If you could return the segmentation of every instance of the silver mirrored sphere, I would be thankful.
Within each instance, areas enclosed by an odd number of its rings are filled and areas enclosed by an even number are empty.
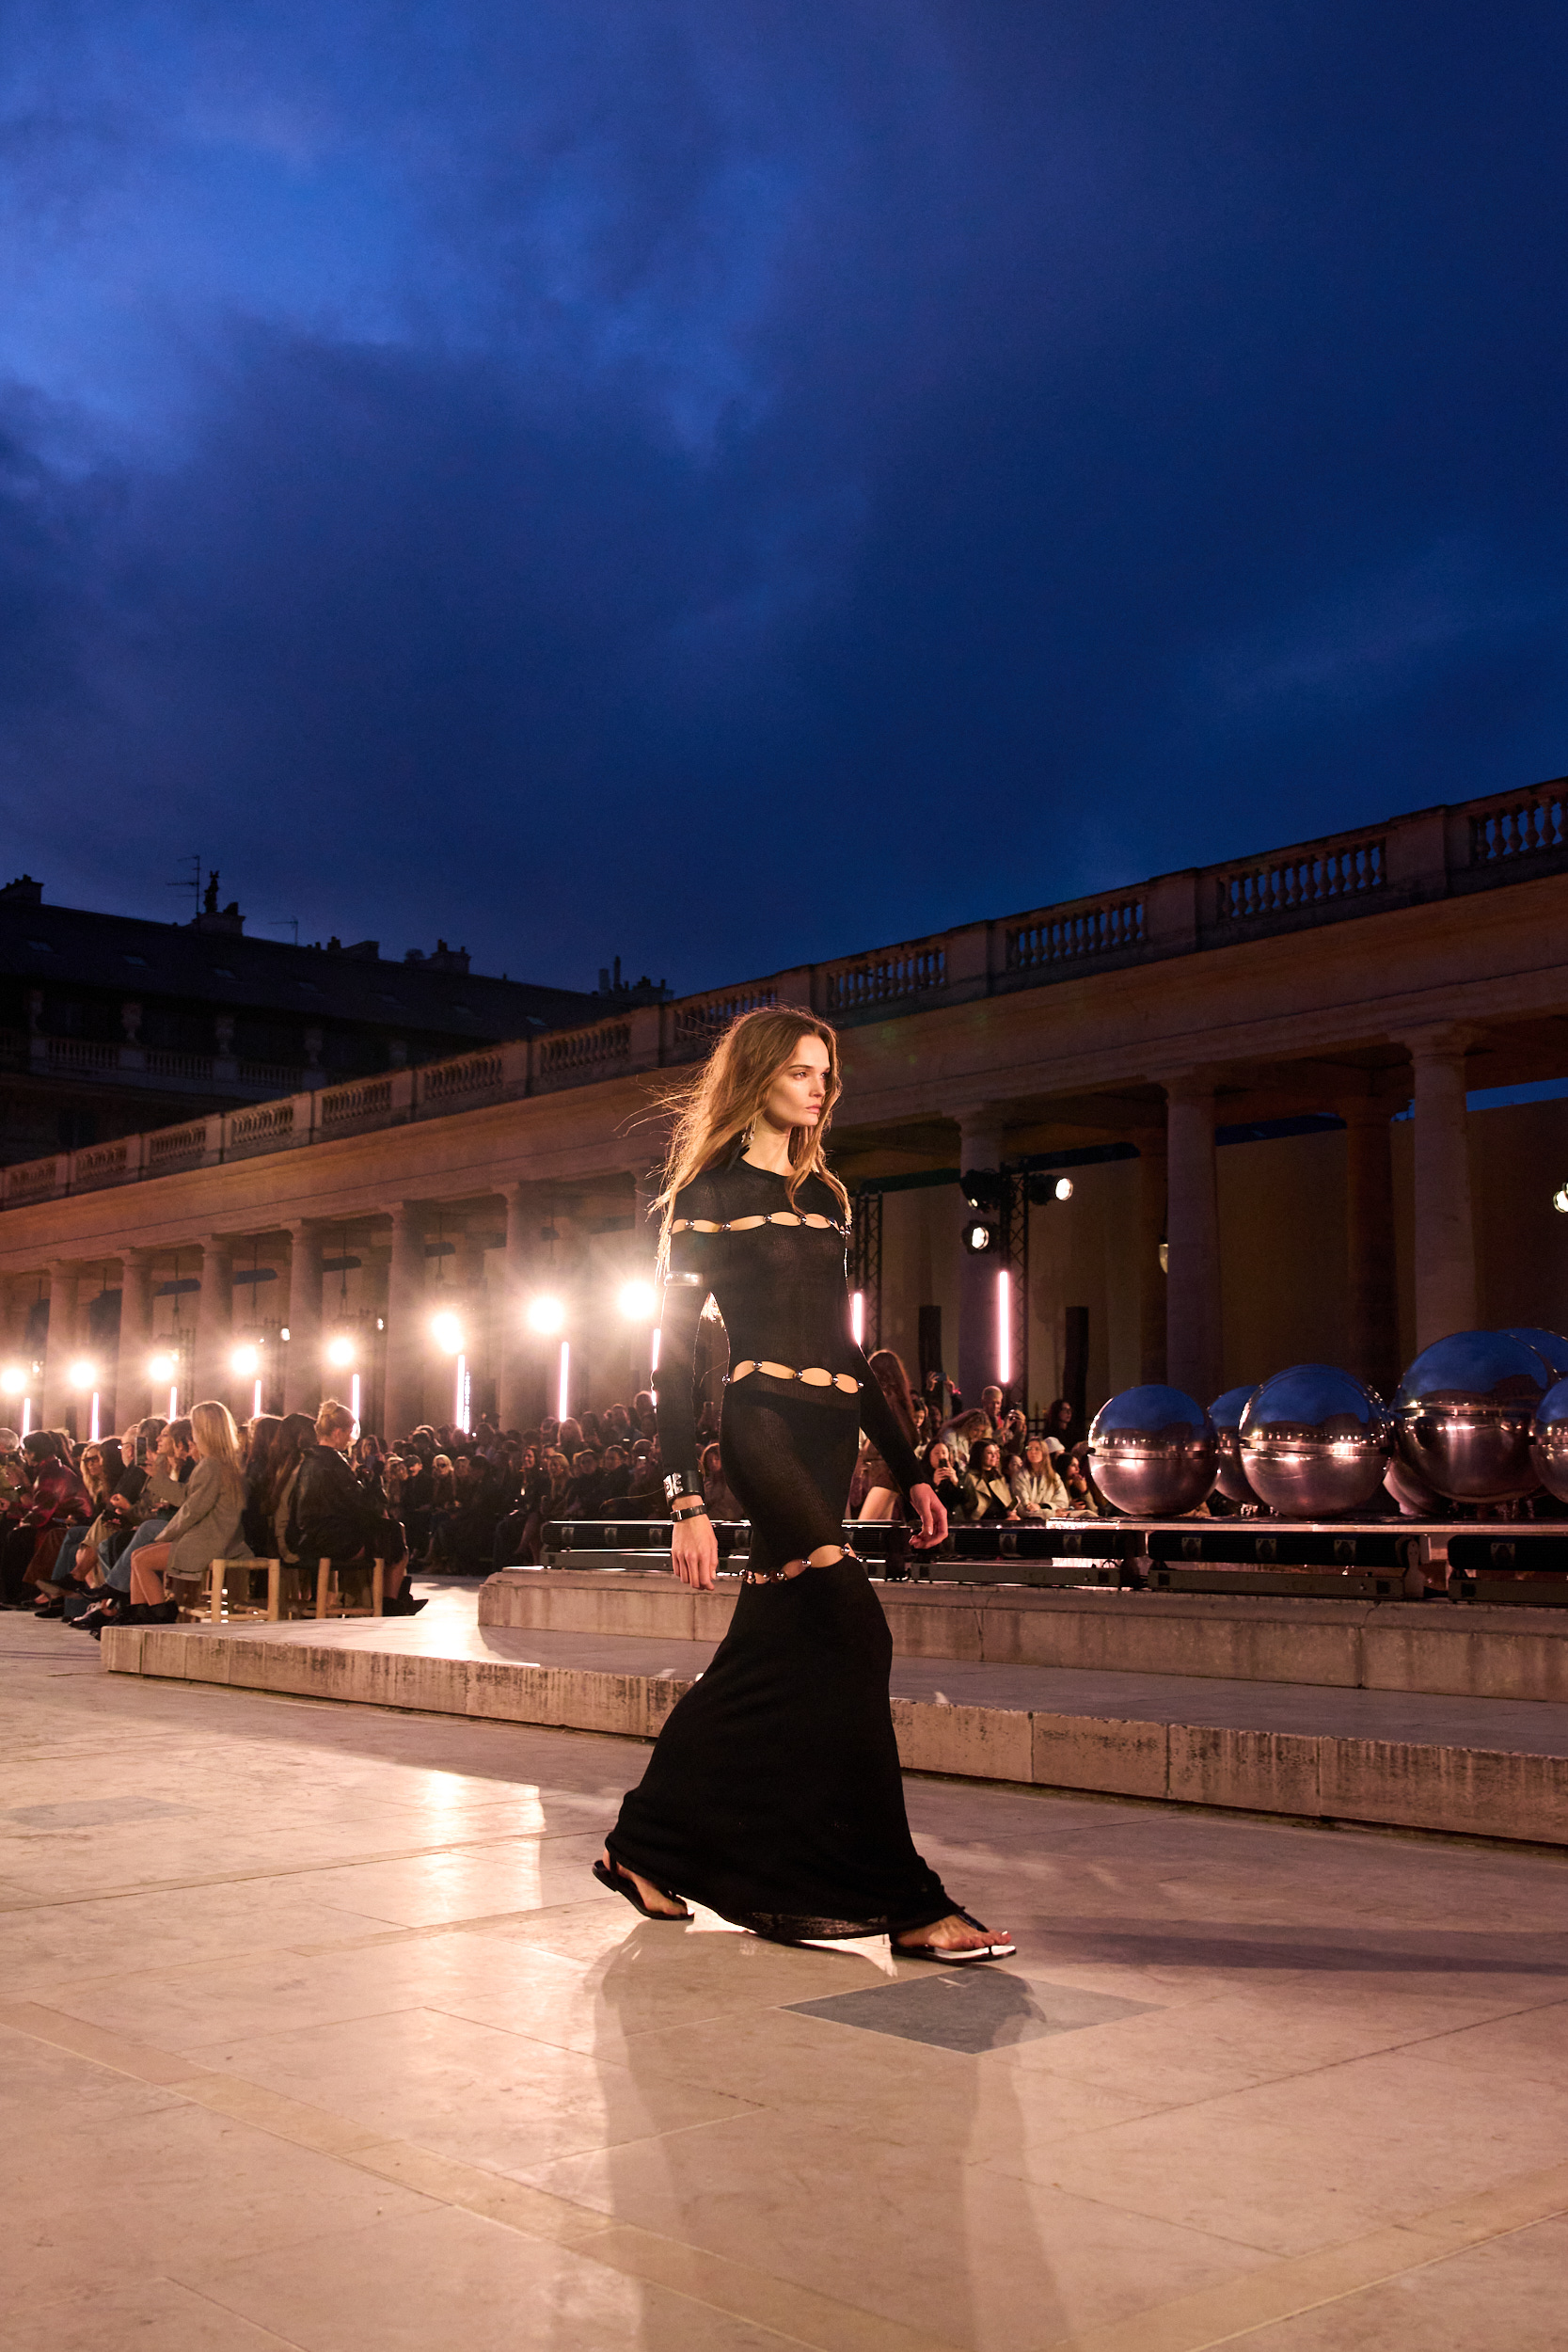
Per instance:
[[[1568,1375],[1568,1338],[1544,1329],[1529,1327],[1511,1328],[1505,1334],[1531,1348],[1544,1359],[1553,1383]]]
[[[1449,1500],[1480,1503],[1520,1498],[1533,1490],[1538,1477],[1531,1460],[1531,1428],[1550,1381],[1545,1365],[1532,1347],[1505,1332],[1467,1331],[1449,1336],[1427,1349],[1407,1368],[1393,1406],[1400,1454],[1425,1484]]]
[[[1206,1410],[1187,1394],[1161,1384],[1146,1384],[1125,1391],[1110,1400],[1095,1418],[1088,1438],[1088,1464],[1096,1486],[1117,1511],[1142,1517],[1175,1517],[1196,1510],[1213,1487],[1218,1458],[1215,1430]]]
[[[1530,1453],[1531,1462],[1538,1482],[1558,1500],[1568,1502],[1568,1377],[1556,1380],[1537,1409]]]
[[[1376,1392],[1338,1367],[1310,1363],[1289,1368],[1259,1386],[1243,1414],[1239,1437],[1241,1463],[1248,1485],[1271,1510],[1292,1518],[1320,1518],[1367,1508],[1381,1489],[1393,1442],[1387,1409]]]
[[[1256,1391],[1256,1385],[1248,1383],[1229,1390],[1210,1406],[1210,1417],[1215,1428],[1218,1451],[1217,1490],[1237,1504],[1254,1503],[1259,1500],[1246,1481],[1239,1452],[1239,1433],[1242,1415]]]
[[[1402,1515],[1418,1518],[1442,1518],[1448,1515],[1449,1504],[1415,1471],[1398,1450],[1388,1459],[1384,1481],[1385,1490],[1399,1505]]]

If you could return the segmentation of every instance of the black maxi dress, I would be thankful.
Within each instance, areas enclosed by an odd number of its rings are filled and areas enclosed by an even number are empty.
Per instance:
[[[703,1677],[672,1710],[641,1785],[627,1795],[607,1847],[615,1862],[758,1934],[787,1942],[903,1933],[946,1917],[955,1907],[910,1837],[889,1700],[892,1634],[863,1569],[853,1558],[780,1578],[784,1565],[840,1542],[862,1423],[905,1496],[924,1473],[849,1331],[845,1234],[835,1197],[819,1178],[800,1186],[792,1211],[785,1178],[738,1158],[700,1177],[677,1197],[661,1327],[657,1414],[669,1493],[697,1493],[693,1365],[699,1319],[711,1294],[727,1327],[732,1375],[724,1390],[720,1444],[725,1475],[752,1523],[750,1565],[730,1629]],[[851,1377],[854,1391],[734,1369],[760,1360]]]

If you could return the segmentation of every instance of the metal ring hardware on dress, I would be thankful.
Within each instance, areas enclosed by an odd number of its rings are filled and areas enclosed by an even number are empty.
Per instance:
[[[748,1567],[740,1572],[739,1582],[762,1586],[789,1581],[789,1567],[795,1564],[791,1563],[775,1570],[753,1570]],[[840,1560],[858,1562],[859,1556],[848,1544],[838,1547],[831,1546],[820,1547],[822,1550],[838,1550]],[[801,1570],[817,1565],[836,1565],[836,1562],[819,1562],[813,1553],[801,1563]]]
[[[733,1367],[727,1377],[727,1383],[733,1383],[757,1373],[775,1378],[800,1382],[809,1387],[823,1388],[831,1386],[848,1394],[857,1394],[863,1383],[851,1375],[832,1373],[824,1367],[809,1367],[802,1370],[766,1360],[745,1359]]]
[[[789,1212],[776,1212],[764,1215],[759,1214],[721,1222],[700,1219],[676,1219],[669,1227],[672,1233],[689,1231],[705,1233],[740,1232],[757,1229],[768,1224],[832,1231],[847,1238],[848,1229],[832,1219],[816,1213],[801,1215]]]

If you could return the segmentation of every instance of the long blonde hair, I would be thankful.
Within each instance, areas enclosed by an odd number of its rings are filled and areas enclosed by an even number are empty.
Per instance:
[[[238,1472],[241,1467],[238,1428],[227,1406],[219,1401],[208,1400],[192,1406],[190,1417],[194,1446],[198,1455],[226,1462]]]
[[[823,1145],[842,1087],[836,1031],[810,1011],[787,1006],[743,1012],[730,1024],[695,1076],[665,1100],[675,1115],[661,1190],[653,1206],[663,1211],[657,1262],[666,1264],[675,1196],[716,1161],[726,1146],[748,1131],[761,1112],[771,1087],[803,1036],[814,1036],[826,1046],[829,1058],[822,1115],[815,1127],[790,1130],[788,1196],[792,1209],[800,1187],[812,1175],[819,1176],[832,1191],[847,1222],[850,1205],[846,1188],[826,1164]]]

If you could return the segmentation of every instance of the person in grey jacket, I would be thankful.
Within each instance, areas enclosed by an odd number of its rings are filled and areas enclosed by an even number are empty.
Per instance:
[[[164,1575],[170,1570],[186,1577],[200,1573],[214,1558],[247,1557],[249,1549],[240,1531],[246,1498],[236,1425],[226,1406],[215,1400],[194,1405],[190,1416],[197,1462],[180,1506],[158,1542],[138,1548],[132,1557],[132,1603],[152,1612],[152,1620],[174,1617],[177,1604],[166,1599]]]

